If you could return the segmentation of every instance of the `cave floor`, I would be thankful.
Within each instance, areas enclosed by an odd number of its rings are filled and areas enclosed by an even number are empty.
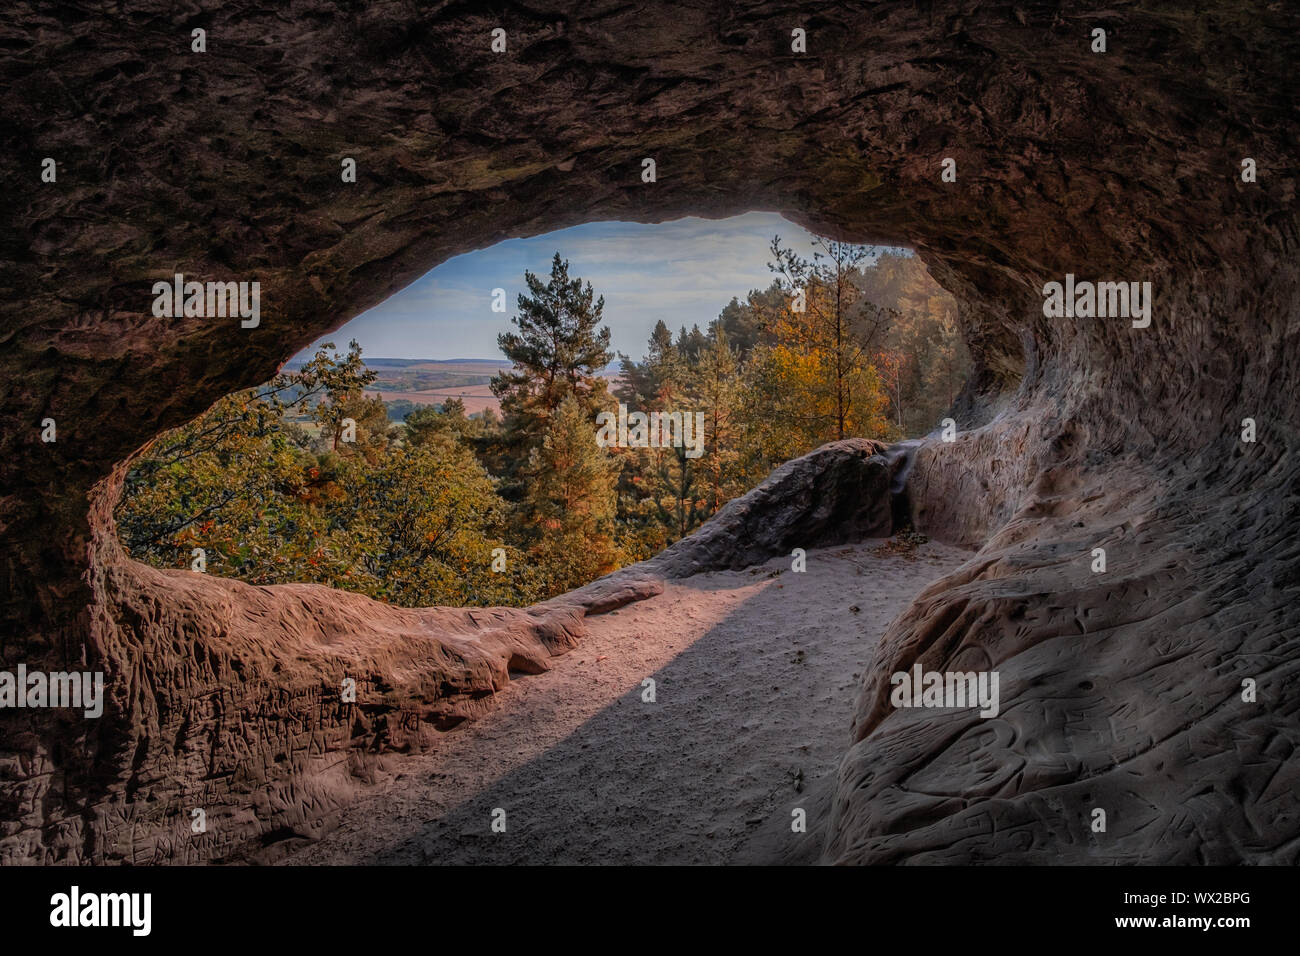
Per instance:
[[[725,863],[740,860],[760,830],[770,830],[834,771],[846,745],[862,666],[887,626],[930,583],[960,566],[971,554],[930,541],[908,555],[881,553],[880,541],[808,551],[806,573],[793,573],[787,556],[750,570],[709,573],[666,583],[661,595],[588,620],[589,637],[540,676],[518,675],[497,697],[493,712],[447,732],[431,752],[397,758],[392,778],[344,811],[338,828],[280,861],[291,864]],[[491,829],[496,809],[505,810],[505,832]],[[643,700],[645,678],[653,679],[654,703]]]

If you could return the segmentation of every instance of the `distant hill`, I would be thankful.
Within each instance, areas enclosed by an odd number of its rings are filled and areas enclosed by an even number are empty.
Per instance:
[[[407,358],[365,357],[364,361],[367,366],[377,370],[383,368],[406,368],[422,366],[433,366],[437,367],[458,366],[494,372],[502,368],[509,367],[510,363],[504,360],[494,359],[480,359],[458,358],[442,360],[419,358],[411,359]],[[309,359],[293,358],[284,366],[291,370],[300,370]]]
[[[390,416],[399,422],[413,407],[440,404],[452,398],[461,399],[470,415],[489,408],[499,414],[500,404],[489,388],[490,379],[500,371],[511,367],[511,363],[503,359],[427,359],[415,358],[363,357],[364,364],[378,375],[366,394],[372,397],[381,396],[390,407]],[[620,366],[615,360],[599,373],[606,378],[617,378]],[[286,370],[299,371],[308,360],[295,358],[286,364]]]

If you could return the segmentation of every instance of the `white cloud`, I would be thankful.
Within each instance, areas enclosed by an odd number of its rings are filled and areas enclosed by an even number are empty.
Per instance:
[[[811,235],[774,213],[755,212],[724,220],[684,219],[653,225],[619,222],[597,222],[527,239],[515,239],[449,260],[408,287],[343,327],[330,338],[342,344],[355,336],[370,357],[497,358],[496,334],[509,329],[526,268],[546,278],[554,251],[570,262],[570,274],[591,282],[597,294],[605,297],[604,319],[611,329],[614,349],[640,357],[654,323],[661,318],[672,328],[708,325],[733,297],[744,298],[751,289],[767,287],[771,283],[769,242],[774,234],[805,255]],[[508,313],[491,312],[492,288],[505,288]]]

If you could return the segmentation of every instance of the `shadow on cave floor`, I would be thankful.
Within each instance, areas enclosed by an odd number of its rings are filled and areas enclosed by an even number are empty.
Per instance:
[[[886,628],[927,585],[961,566],[970,553],[931,542],[920,547],[913,558],[875,552],[883,541],[809,551],[807,573],[793,573],[785,556],[746,571],[724,571],[668,582],[662,595],[589,620],[589,637],[543,675],[516,680],[501,692],[499,709],[442,737],[436,752],[401,759],[389,784],[345,810],[339,828],[284,860],[294,864],[722,863],[736,859],[771,814],[781,813],[835,769],[848,737],[856,691],[864,664]],[[506,810],[506,832],[491,832],[494,808]],[[643,702],[643,679],[654,679],[655,703]]]

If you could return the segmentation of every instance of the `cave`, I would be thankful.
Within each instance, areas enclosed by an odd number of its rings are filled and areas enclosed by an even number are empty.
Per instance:
[[[477,715],[513,670],[537,669],[583,640],[584,619],[653,592],[657,578],[743,561],[782,545],[781,522],[891,513],[890,482],[902,474],[912,523],[931,537],[978,550],[977,558],[924,593],[890,626],[863,677],[835,788],[816,817],[814,863],[1295,863],[1300,860],[1297,660],[1300,490],[1300,274],[1296,229],[1295,12],[1279,4],[1121,4],[1090,12],[1045,2],[836,4],[816,10],[777,3],[300,4],[282,11],[124,2],[112,9],[15,4],[0,34],[11,121],[4,126],[2,486],[4,669],[103,671],[107,701],[98,720],[32,708],[0,714],[0,863],[177,863],[227,859],[288,833],[317,834],[398,755]],[[751,210],[775,211],[821,235],[911,247],[956,299],[975,371],[953,410],[955,440],[932,435],[907,450],[905,471],[844,472],[843,461],[883,456],[873,446],[823,451],[788,472],[813,490],[815,508],[800,511],[766,491],[767,523],[721,522],[691,545],[532,609],[400,609],[316,585],[257,586],[146,567],[123,555],[111,519],[128,460],[159,432],[194,418],[219,396],[269,379],[291,355],[453,255],[587,221],[727,217]],[[1002,677],[999,715],[893,713],[889,674],[937,670],[966,652],[989,659]],[[258,323],[153,314],[153,284],[179,273],[199,281],[259,281]],[[1047,314],[1044,287],[1066,279],[1150,284],[1150,322]],[[199,799],[221,826],[190,840],[186,808]],[[364,706],[344,704],[336,688],[351,673]],[[1089,826],[1096,807],[1109,815],[1104,834]]]

